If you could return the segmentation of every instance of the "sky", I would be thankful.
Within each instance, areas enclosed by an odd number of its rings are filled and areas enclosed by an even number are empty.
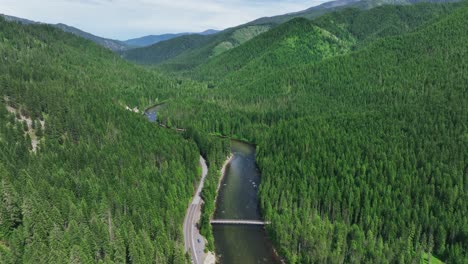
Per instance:
[[[328,0],[0,0],[0,13],[46,23],[63,23],[102,37],[122,40],[154,34],[189,32],[199,32],[209,29],[223,29],[239,25],[261,17],[278,15],[303,10],[320,4]]]

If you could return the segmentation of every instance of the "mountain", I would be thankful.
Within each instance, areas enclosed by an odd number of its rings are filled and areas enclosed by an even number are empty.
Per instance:
[[[247,24],[263,24],[267,23],[280,24],[285,22],[294,18],[301,17],[309,19],[313,19],[314,18],[330,12],[337,11],[341,9],[352,7],[367,10],[378,6],[385,5],[406,5],[419,3],[423,2],[440,3],[453,2],[457,2],[457,0],[337,0],[324,3],[314,7],[301,11],[277,16],[260,18]]]
[[[337,10],[355,5],[364,0],[335,0],[337,1],[332,1],[321,4],[315,7],[310,8],[302,11],[277,16],[260,18],[246,24],[264,24],[269,23],[276,24],[280,24],[297,17],[302,17],[310,19],[324,14],[328,12],[336,11]]]
[[[204,31],[200,33],[197,34],[206,35],[210,35],[215,34],[220,32],[220,30],[210,29]]]
[[[143,37],[131,39],[124,41],[126,44],[135,47],[143,47],[152,45],[158,43],[162,41],[169,40],[180,36],[187,35],[189,34],[187,33],[181,33],[177,34],[171,34],[153,35],[143,36]]]
[[[296,18],[202,64],[203,71],[193,73],[202,80],[221,81],[189,95],[186,90],[172,101],[161,118],[170,120],[177,127],[187,127],[213,135],[223,135],[255,142],[257,151],[256,160],[262,175],[259,191],[261,207],[265,220],[272,223],[265,227],[279,254],[289,263],[421,263],[425,255],[432,255],[447,263],[466,263],[468,251],[467,230],[468,194],[463,191],[466,175],[468,104],[468,57],[468,6],[466,2],[455,4],[424,4],[380,7],[368,10],[352,8],[339,11],[309,21],[302,18]]]
[[[50,24],[66,32],[72,33],[76,35],[92,41],[97,44],[116,52],[121,52],[132,48],[149,46],[160,42],[182,36],[194,34],[205,35],[205,36],[215,34],[219,32],[218,30],[209,29],[205,31],[198,33],[180,33],[174,34],[152,35],[142,37],[123,41],[116,40],[99,37],[87,32],[83,31],[79,29],[65,24],[60,23],[58,24]],[[18,22],[24,24],[38,24],[41,22],[37,22],[26,19],[0,14],[2,16],[8,21],[13,21]]]
[[[52,25],[66,32],[72,33],[76,35],[92,41],[99,45],[100,45],[113,51],[121,51],[126,50],[130,47],[127,44],[121,41],[115,40],[99,37],[89,33],[83,31],[77,28],[63,24],[59,23],[61,24]]]
[[[218,30],[209,29],[200,33],[185,33],[169,34],[155,35],[151,35],[133,39],[131,39],[124,41],[127,45],[134,47],[143,47],[152,45],[160,42],[163,41],[169,40],[177,37],[194,34],[205,35],[210,35],[215,34],[219,32]]]
[[[130,46],[121,41],[115,40],[99,37],[81,30],[77,28],[60,23],[58,24],[51,24],[51,26],[58,28],[66,32],[72,33],[76,35],[92,41],[99,45],[100,45],[113,51],[122,51],[128,49]],[[6,19],[4,20],[18,22],[24,24],[42,24],[42,23],[29,20],[12,16],[4,15],[0,15]]]
[[[187,204],[194,190],[193,184],[200,176],[198,170],[199,152],[195,143],[174,132],[150,123],[141,115],[125,110],[125,106],[142,108],[171,96],[175,87],[182,89],[188,85],[194,89],[194,84],[184,84],[128,63],[110,51],[85,39],[44,24],[25,25],[7,22],[0,16],[0,96],[0,214],[0,263],[124,263],[130,260],[134,263],[187,263],[184,250],[182,227]],[[159,143],[148,145],[146,140]]]
[[[116,54],[88,40],[47,25],[10,23],[0,17],[0,213],[0,263],[161,263],[184,264],[191,262],[184,248],[183,219],[200,178],[199,155],[207,158],[208,174],[201,194],[204,200],[199,226],[209,251],[221,244],[221,260],[237,249],[235,241],[241,235],[233,225],[227,233],[211,225],[221,175],[220,170],[230,152],[230,139],[252,142],[256,163],[241,169],[261,173],[261,182],[249,187],[265,223],[264,229],[277,254],[287,263],[442,263],[465,264],[468,258],[468,213],[467,170],[468,144],[468,1],[457,3],[424,3],[380,6],[372,8],[352,7],[332,11],[314,18],[295,17],[278,24],[272,23],[235,27],[211,36],[187,35],[158,43],[160,54],[152,58],[164,62],[154,70],[128,63]],[[127,109],[142,109],[163,102],[165,107],[158,112],[158,124],[150,124],[143,116]],[[157,70],[184,70],[182,77]]]
[[[195,34],[181,36],[146,47],[134,49],[122,52],[122,56],[128,60],[144,64],[158,64],[166,61],[170,61],[176,58],[183,63],[174,60],[171,67],[178,67],[179,64],[183,69],[190,68],[188,65],[196,65],[205,61],[214,54],[219,54],[227,50],[237,46],[254,37],[268,30],[271,27],[267,25],[253,25],[253,26],[233,28],[222,31],[218,33],[205,35]]]
[[[24,24],[35,24],[39,22],[37,22],[26,19],[16,17],[2,14],[0,14],[0,16],[4,18],[6,21],[13,22],[18,22]]]
[[[253,79],[260,75],[267,75],[282,69],[303,64],[312,64],[341,54],[345,54],[363,47],[368,43],[378,38],[398,35],[412,31],[452,11],[459,5],[440,5],[424,3],[414,5],[402,6],[389,5],[381,6],[368,10],[353,8],[348,8],[344,10],[329,13],[312,20],[299,17],[288,21],[249,41],[235,49],[230,50],[213,58],[194,69],[193,75],[206,80],[218,82],[224,79],[239,79],[249,76]]]
[[[224,30],[213,36],[207,36],[190,41],[182,37],[177,37],[170,40],[170,43],[161,42],[147,47],[134,49],[127,52],[123,52],[122,56],[127,59],[134,62],[144,64],[161,64],[160,69],[167,71],[183,72],[192,69],[214,57],[226,51],[236,47],[248,40],[277,26],[294,18],[300,17],[311,19],[327,13],[346,8],[353,7],[366,10],[378,6],[387,4],[396,5],[407,5],[426,1],[424,0],[338,0],[319,5],[300,12],[266,18],[261,18],[246,24]],[[430,2],[451,2],[451,0],[427,0]],[[185,45],[186,42],[197,42],[197,45]],[[238,39],[235,35],[245,35]],[[173,51],[170,46],[175,46]]]

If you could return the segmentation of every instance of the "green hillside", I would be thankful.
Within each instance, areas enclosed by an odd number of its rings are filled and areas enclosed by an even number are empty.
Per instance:
[[[182,85],[124,62],[112,53],[88,41],[45,25],[26,26],[7,22],[0,18],[0,178],[0,263],[151,263],[187,263],[183,246],[182,225],[186,209],[198,178],[198,151],[195,144],[170,131],[151,124],[142,116],[123,109],[125,104],[142,107],[165,97],[176,87],[183,89]],[[38,138],[38,147],[34,153],[31,140]],[[28,118],[33,121],[30,127],[25,123]]]
[[[259,200],[268,235],[278,253],[288,263],[420,263],[440,261],[446,263],[465,264],[468,260],[468,172],[468,2],[408,5],[414,2],[396,1],[405,5],[373,7],[381,1],[360,1],[361,6],[323,14],[310,20],[301,17],[267,24],[247,24],[208,36],[189,35],[124,53],[126,59],[143,64],[160,63],[156,70],[130,64],[96,44],[45,25],[21,25],[0,20],[0,231],[0,263],[191,263],[184,253],[182,222],[198,177],[198,154],[202,154],[208,161],[209,173],[202,195],[205,202],[199,226],[210,250],[214,248],[210,217],[214,210],[220,167],[229,151],[228,137],[254,142],[257,148],[257,164],[260,171]],[[126,110],[125,106],[142,108],[163,101],[167,104],[158,113],[158,120],[169,127],[187,128],[179,133],[147,122],[143,116]],[[158,71],[183,73],[176,80]],[[321,8],[334,11],[337,3],[330,3]]]
[[[184,36],[161,42],[151,46],[147,47],[130,50],[122,53],[123,57],[128,60],[142,64],[158,64],[165,63],[164,68],[171,71],[178,71],[190,69],[206,61],[213,56],[220,54],[241,44],[266,31],[271,27],[268,25],[262,25],[260,26],[252,26],[235,28],[229,29],[219,33],[211,35],[192,35]]]
[[[450,7],[432,13],[433,18],[420,14],[403,21],[408,25],[408,31],[374,34],[387,25],[376,23],[374,31],[364,27],[351,30],[359,39],[368,41],[353,51],[313,63],[274,70],[265,75],[259,72],[253,80],[254,73],[237,74],[235,80],[228,79],[214,89],[207,88],[199,92],[196,98],[180,98],[162,112],[162,119],[168,118],[178,126],[189,126],[210,133],[218,133],[246,139],[257,144],[259,166],[262,172],[262,181],[260,189],[261,205],[266,219],[272,222],[267,229],[280,254],[290,263],[408,263],[419,262],[427,251],[447,263],[465,263],[468,257],[466,205],[467,193],[463,191],[466,173],[468,111],[467,44],[468,9],[465,2],[462,8],[450,12]],[[384,9],[395,13],[390,16],[401,17],[401,9]],[[240,49],[268,35],[268,32],[236,49]],[[367,14],[372,17],[382,10],[371,11]],[[302,24],[303,20],[294,20],[290,25]],[[354,18],[344,18],[343,22],[358,19],[352,12]]]
[[[52,26],[60,29],[66,32],[72,33],[78,36],[92,41],[99,45],[109,49],[115,52],[126,50],[130,48],[130,46],[123,42],[116,40],[104,38],[85,32],[77,28],[60,23],[58,24],[49,24]],[[17,17],[0,14],[0,17],[3,17],[7,21],[11,22],[16,22],[27,25],[28,24],[41,24],[41,22],[37,22]]]
[[[408,5],[421,2],[427,2],[418,0],[413,1],[401,0],[396,1],[392,0],[364,0],[360,1],[352,0],[339,0],[326,3],[300,12],[284,15],[258,19],[249,23],[232,28],[227,29],[214,35],[204,36],[197,36],[193,35],[189,37],[185,36],[172,39],[168,41],[161,42],[151,46],[122,52],[123,57],[133,62],[149,65],[161,65],[157,68],[167,72],[186,72],[206,62],[211,58],[238,46],[248,40],[294,18],[305,18],[310,20],[328,13],[352,7],[363,10],[371,9],[371,8],[384,5]],[[453,2],[450,0],[442,0],[434,2]],[[394,28],[398,28],[397,24]]]
[[[420,3],[422,2],[439,3],[457,2],[457,0],[339,0],[335,1],[326,2],[320,5],[310,8],[306,10],[294,13],[270,17],[261,18],[253,21],[248,24],[261,24],[268,23],[279,24],[284,23],[295,18],[301,17],[308,19],[313,19],[325,14],[342,10],[346,8],[356,8],[364,10],[372,9],[373,8],[384,5],[408,5]]]
[[[331,13],[311,21],[303,18],[297,18],[281,25],[239,47],[214,58],[196,68],[195,77],[218,83],[225,79],[229,79],[228,82],[243,81],[254,81],[260,76],[271,74],[279,70],[302,64],[307,64],[319,62],[324,59],[347,53],[365,45],[375,39],[387,36],[399,35],[418,28],[455,9],[460,4],[423,4],[400,6],[382,6],[366,11],[358,9],[346,9],[342,11]]]
[[[194,34],[195,35],[187,35],[160,42],[154,45],[148,47],[133,49],[122,53],[122,57],[128,60],[144,64],[157,64],[173,58],[178,56],[182,54],[188,50],[196,49],[202,46],[208,42],[211,36],[207,36]]]
[[[312,24],[309,20],[300,18],[284,24],[244,44],[237,48],[213,58],[196,69],[197,76],[201,78],[208,78],[214,81],[230,77],[229,73],[238,72],[244,79],[250,72],[252,80],[267,73],[272,70],[276,71],[280,68],[317,61],[349,51],[354,41],[353,39],[339,39],[329,32]],[[236,79],[235,76],[230,79]]]

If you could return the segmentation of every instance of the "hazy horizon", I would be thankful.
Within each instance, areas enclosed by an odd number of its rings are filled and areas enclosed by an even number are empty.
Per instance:
[[[137,0],[133,1],[123,0],[52,0],[45,2],[38,0],[0,0],[0,13],[40,22],[53,24],[62,23],[72,26],[101,37],[124,40],[150,35],[187,32],[200,32],[210,29],[220,30],[248,22],[261,17],[279,15],[306,9],[329,1],[323,0],[227,0],[181,0],[177,1],[161,0]]]

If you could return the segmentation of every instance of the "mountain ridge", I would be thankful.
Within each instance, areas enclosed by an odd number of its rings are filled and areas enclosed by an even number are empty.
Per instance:
[[[4,14],[0,14],[0,16],[4,17],[6,21],[13,21],[18,22],[24,24],[47,24],[60,29],[66,32],[72,33],[76,35],[92,41],[98,44],[115,52],[122,52],[130,49],[148,46],[167,40],[187,35],[213,35],[221,31],[213,29],[208,29],[202,32],[194,33],[186,32],[188,33],[172,33],[157,35],[149,35],[122,41],[121,40],[111,39],[99,36],[93,34],[72,26],[63,23],[51,24],[39,22],[23,18],[8,15]]]
[[[171,33],[156,35],[149,35],[136,38],[129,39],[124,41],[123,42],[133,47],[143,47],[148,46],[164,41],[172,39],[178,37],[188,35],[198,34],[199,35],[211,35],[220,32],[219,30],[209,29],[202,32],[196,33],[187,32],[183,33]]]
[[[146,47],[134,49],[122,53],[123,57],[130,61],[147,65],[157,65],[162,70],[168,72],[186,72],[202,64],[212,58],[226,51],[236,47],[246,41],[277,26],[297,17],[302,17],[308,19],[312,19],[331,12],[346,8],[356,8],[365,10],[382,5],[408,5],[423,2],[457,2],[457,0],[338,0],[329,2],[297,12],[277,16],[261,18],[255,20],[238,26],[226,29],[213,36],[204,36],[204,40],[197,39],[198,45],[184,45],[178,41],[186,42],[188,40],[177,37],[170,40],[170,44],[162,42]],[[236,31],[248,31],[253,27],[263,27],[264,31],[252,30],[253,34],[248,32],[249,38],[243,39],[245,41],[236,41],[233,37]],[[173,52],[168,46],[173,46],[178,48],[177,52]],[[152,58],[158,58],[153,60]]]
[[[115,52],[125,50],[131,47],[121,41],[100,37],[90,33],[84,31],[75,27],[67,25],[62,23],[52,24],[44,23],[18,17],[2,14],[0,16],[4,17],[6,21],[12,21],[27,25],[30,24],[45,24],[62,30],[62,31],[71,33],[81,37],[92,41],[99,45],[100,45]]]

